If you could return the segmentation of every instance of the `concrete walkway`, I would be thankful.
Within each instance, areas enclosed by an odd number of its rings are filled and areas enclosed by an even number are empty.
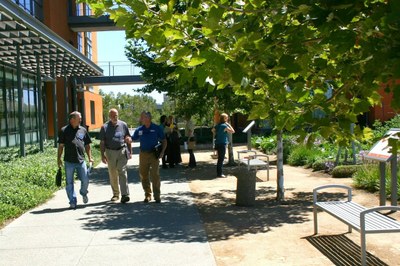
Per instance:
[[[26,213],[8,225],[0,231],[0,265],[175,265],[216,265],[214,257],[211,250],[197,209],[193,202],[188,183],[185,177],[181,177],[174,171],[166,171],[160,170],[162,177],[162,203],[158,204],[153,201],[147,204],[142,202],[144,197],[138,175],[138,155],[136,151],[134,156],[129,162],[129,177],[131,200],[128,204],[115,203],[109,202],[112,195],[108,180],[107,166],[101,164],[92,171],[89,189],[89,203],[84,205],[80,196],[78,200],[78,209],[69,211],[66,194],[64,189],[58,191],[53,198],[46,203]]]

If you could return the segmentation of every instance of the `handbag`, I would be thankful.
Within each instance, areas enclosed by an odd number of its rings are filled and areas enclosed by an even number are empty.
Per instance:
[[[56,175],[55,182],[56,186],[60,187],[62,182],[62,174],[61,167],[59,167]]]

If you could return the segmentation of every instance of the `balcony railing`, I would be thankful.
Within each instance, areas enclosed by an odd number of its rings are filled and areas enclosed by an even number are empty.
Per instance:
[[[96,63],[98,64],[97,65],[102,68],[104,72],[103,71],[104,76],[127,76],[140,75],[141,69],[138,68],[129,62],[125,61],[100,61]]]

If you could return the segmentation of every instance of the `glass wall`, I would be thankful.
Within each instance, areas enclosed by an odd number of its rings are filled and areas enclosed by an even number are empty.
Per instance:
[[[1,118],[0,127],[0,147],[7,147],[19,145],[19,132],[18,101],[17,80],[16,71],[4,66],[0,66],[0,120]],[[24,115],[25,137],[26,143],[34,143],[39,141],[39,134],[38,91],[34,75],[23,74],[22,80],[23,86],[23,109]],[[40,115],[43,119],[43,114]]]

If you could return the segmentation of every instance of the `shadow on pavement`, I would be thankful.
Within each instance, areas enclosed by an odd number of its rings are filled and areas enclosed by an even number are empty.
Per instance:
[[[256,191],[256,202],[254,207],[239,207],[235,205],[236,193],[236,189],[219,189],[212,193],[204,192],[192,193],[205,225],[209,241],[215,241],[226,240],[235,235],[235,237],[247,234],[254,234],[268,232],[271,227],[278,227],[287,224],[299,224],[310,221],[309,214],[313,208],[312,203],[313,196],[311,192],[301,192],[297,193],[293,192],[290,198],[282,202],[275,201],[276,191],[276,187],[265,185],[259,184]],[[191,180],[206,180],[217,179],[214,174],[216,165],[204,163],[199,166],[198,172],[192,172],[189,178]],[[322,197],[336,199],[342,197],[346,197],[344,193],[329,193],[321,195]],[[226,168],[226,174],[235,175],[235,170],[238,166]],[[294,189],[286,188],[287,193]]]
[[[304,238],[309,242],[330,260],[335,265],[341,266],[348,265],[361,265],[361,248],[343,234],[338,235],[320,236],[311,236]],[[382,261],[378,258],[367,252],[367,265],[384,266],[388,265]]]

